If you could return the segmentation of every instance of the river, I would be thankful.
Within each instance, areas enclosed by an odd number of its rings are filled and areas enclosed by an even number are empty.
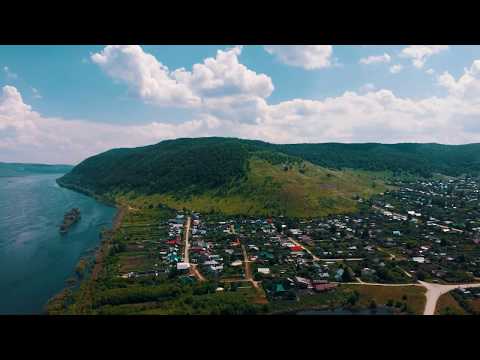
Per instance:
[[[0,177],[0,314],[41,314],[48,299],[65,287],[65,281],[74,275],[75,266],[81,257],[92,252],[100,244],[99,233],[104,226],[110,227],[116,211],[115,208],[102,204],[87,196],[58,186],[55,180],[63,174],[45,174],[17,177]],[[64,213],[74,207],[80,208],[82,218],[77,224],[73,225],[66,235],[60,235],[58,225],[62,222]]]

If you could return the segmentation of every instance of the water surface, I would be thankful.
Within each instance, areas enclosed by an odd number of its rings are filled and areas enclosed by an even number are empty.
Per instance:
[[[93,251],[99,243],[99,233],[102,227],[110,227],[116,210],[82,194],[58,186],[54,180],[63,174],[44,174],[19,177],[0,177],[0,314],[22,314],[41,313],[47,300],[63,288],[66,279],[73,276],[75,267],[79,259],[86,254]],[[80,208],[82,218],[78,223],[72,226],[67,235],[60,235],[58,225],[62,222],[64,213],[74,207]]]

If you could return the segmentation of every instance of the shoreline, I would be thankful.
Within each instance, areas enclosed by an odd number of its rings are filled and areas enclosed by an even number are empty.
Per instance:
[[[112,219],[111,226],[105,230],[98,233],[98,236],[101,237],[98,247],[93,253],[88,256],[88,260],[92,260],[94,265],[85,277],[81,278],[77,278],[76,284],[72,286],[65,285],[61,290],[50,297],[43,307],[43,311],[39,314],[48,315],[50,314],[49,304],[51,307],[57,301],[63,301],[66,297],[71,296],[80,288],[83,283],[96,280],[103,267],[103,261],[110,248],[110,241],[114,233],[120,226],[125,215],[128,210],[127,206],[119,204],[105,197],[99,196],[92,193],[73,186],[67,186],[60,183],[56,178],[56,183],[62,187],[83,194],[92,198],[100,203],[116,208],[116,212]],[[79,261],[85,260],[85,257],[81,257]]]

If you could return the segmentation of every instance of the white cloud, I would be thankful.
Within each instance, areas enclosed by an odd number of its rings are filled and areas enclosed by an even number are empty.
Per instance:
[[[365,58],[361,58],[359,62],[359,63],[368,65],[370,64],[385,63],[389,63],[391,60],[391,56],[386,53],[382,54],[384,55],[373,56],[369,56]]]
[[[433,75],[435,72],[435,70],[431,68],[430,68],[426,70],[426,73],[429,75]]]
[[[17,79],[18,77],[18,75],[10,70],[8,66],[4,66],[3,69],[4,72],[7,79],[8,80]]]
[[[392,65],[389,69],[390,73],[395,74],[399,73],[403,68],[404,67],[400,64],[394,64],[396,65]]]
[[[238,46],[225,51],[218,49],[216,58],[206,58],[202,64],[194,64],[191,73],[183,69],[175,70],[172,75],[178,82],[184,84],[189,88],[197,95],[203,97],[219,97],[237,95],[247,95],[256,96],[264,98],[269,96],[272,92],[274,88],[270,77],[264,74],[258,74],[248,68],[239,62],[238,58],[243,48]]]
[[[191,90],[184,84],[178,82],[171,74],[168,68],[161,63],[152,55],[144,52],[140,46],[133,45],[129,46],[115,45],[111,45],[105,47],[101,52],[91,55],[91,60],[102,68],[109,76],[118,81],[124,82],[129,86],[131,90],[147,102],[165,106],[177,106],[182,107],[199,105],[200,101],[199,97],[193,94]]]
[[[78,120],[44,117],[25,104],[18,90],[12,86],[4,86],[0,98],[0,161],[5,160],[51,162],[77,162],[87,157],[110,148],[146,145],[166,139],[181,137],[216,136],[233,136],[263,140],[278,143],[313,142],[361,142],[380,141],[385,143],[400,142],[434,142],[456,144],[461,143],[480,142],[480,84],[480,59],[476,61],[457,79],[447,72],[438,77],[438,82],[448,90],[447,96],[412,99],[397,96],[390,90],[374,88],[373,84],[365,84],[358,92],[348,91],[341,95],[320,100],[293,99],[270,105],[266,99],[274,87],[265,85],[272,81],[253,72],[238,62],[238,54],[241,49],[235,48],[217,54],[215,58],[208,59],[190,72],[179,70],[175,74],[166,71],[171,81],[185,86],[201,104],[197,113],[188,121],[173,123],[161,120],[139,125],[104,124]],[[220,89],[230,89],[225,92],[216,92]],[[128,67],[139,68],[129,63]]]
[[[414,66],[418,68],[422,68],[429,57],[433,55],[449,49],[448,45],[412,45],[403,49],[400,56],[411,59]]]
[[[162,106],[201,108],[203,99],[245,95],[253,97],[268,97],[274,89],[271,79],[263,74],[257,74],[239,62],[238,57],[241,53],[242,47],[236,47],[226,50],[218,50],[216,57],[205,59],[203,63],[193,65],[192,72],[182,68],[171,71],[152,55],[147,53],[139,46],[107,46],[100,53],[96,53],[91,56],[92,61],[100,66],[113,79],[126,83],[130,89],[147,102]]]
[[[333,49],[331,45],[266,45],[264,47],[267,52],[277,57],[281,62],[293,66],[300,67],[309,70],[325,68],[331,66],[332,62],[331,55],[332,57]]]
[[[212,126],[212,119],[201,119],[188,121],[180,124],[173,124],[158,122],[142,125],[133,126],[106,124],[77,120],[68,120],[57,118],[44,117],[32,110],[30,106],[24,103],[21,95],[14,86],[4,86],[0,98],[0,161],[28,161],[54,163],[76,163],[94,154],[113,148],[124,146],[138,146],[157,142],[163,139],[174,138],[182,136],[193,136],[198,131],[205,131]]]
[[[464,70],[464,74],[457,80],[448,72],[444,72],[442,75],[438,76],[438,83],[442,86],[446,88],[452,96],[463,98],[466,98],[479,104],[480,104],[480,60],[475,60],[472,64],[470,68]]]

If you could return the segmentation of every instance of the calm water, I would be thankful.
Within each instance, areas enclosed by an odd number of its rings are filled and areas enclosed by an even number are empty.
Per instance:
[[[47,300],[64,287],[65,280],[74,275],[74,269],[80,257],[93,250],[99,243],[99,232],[103,226],[111,226],[116,209],[102,204],[82,194],[59,187],[54,180],[62,174],[49,174],[20,177],[0,178],[0,314],[18,314],[41,313]],[[64,213],[73,207],[80,208],[82,219],[71,227],[67,235],[60,236],[57,226],[62,222]]]

